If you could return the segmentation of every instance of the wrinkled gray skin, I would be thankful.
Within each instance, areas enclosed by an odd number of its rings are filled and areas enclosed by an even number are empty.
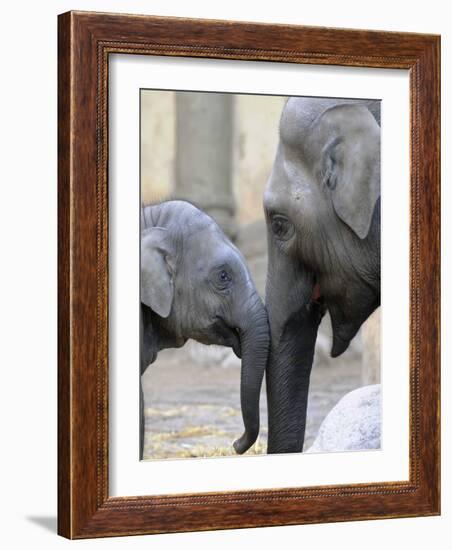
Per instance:
[[[380,304],[380,122],[378,102],[364,102],[306,98],[290,98],[284,108],[280,123],[280,139],[272,172],[263,198],[268,231],[269,265],[267,278],[266,299],[271,335],[271,352],[266,374],[269,417],[268,453],[299,452],[303,449],[309,382],[319,321],[327,308],[330,313],[333,331],[332,356],[336,357],[345,351],[361,325]]]
[[[186,201],[168,201],[142,209],[141,230],[141,375],[156,358],[159,351],[166,348],[179,348],[190,338],[205,344],[216,344],[233,348],[236,355],[242,358],[241,379],[241,406],[245,432],[233,445],[239,455],[249,449],[256,440],[259,430],[259,398],[269,350],[269,331],[266,311],[253,283],[243,257],[239,251],[227,238],[212,218]],[[144,418],[143,397],[141,389],[140,409],[141,458],[143,454],[144,432]]]

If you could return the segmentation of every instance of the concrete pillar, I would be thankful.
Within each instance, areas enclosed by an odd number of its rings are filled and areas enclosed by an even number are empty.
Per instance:
[[[381,343],[380,338],[380,308],[378,308],[368,319],[362,326],[363,361],[362,364],[362,379],[363,385],[368,385],[380,383],[380,361],[381,357],[380,348]]]
[[[231,239],[235,239],[237,232],[235,217],[235,204],[232,183],[233,94],[178,92],[176,96],[176,140],[175,185],[174,197],[189,200],[213,217]]]

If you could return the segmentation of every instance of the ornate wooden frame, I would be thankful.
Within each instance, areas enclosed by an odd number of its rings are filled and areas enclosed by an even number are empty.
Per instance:
[[[439,514],[440,506],[440,331],[440,38],[432,35],[323,28],[81,12],[69,12],[59,16],[58,60],[58,207],[59,211],[58,274],[59,311],[58,322],[58,458],[58,532],[65,537],[76,538],[280,525]],[[108,134],[107,116],[108,62],[110,53],[198,57],[406,69],[410,72],[411,140],[410,313],[410,481],[386,483],[138,497],[109,497],[108,488],[108,180],[107,168]]]

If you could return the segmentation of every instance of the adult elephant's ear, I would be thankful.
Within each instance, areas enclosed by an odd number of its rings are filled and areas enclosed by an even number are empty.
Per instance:
[[[141,235],[141,302],[150,308],[161,317],[165,318],[169,316],[174,298],[174,286],[173,275],[174,267],[172,263],[172,253],[167,230],[165,228],[153,227],[143,231]]]
[[[322,171],[324,184],[329,188],[335,212],[340,218],[345,223],[363,240],[368,234],[375,205],[380,195],[380,128],[372,114],[366,107],[357,105],[341,105],[327,110],[320,118],[321,131],[325,138],[326,144],[323,150],[323,166]]]

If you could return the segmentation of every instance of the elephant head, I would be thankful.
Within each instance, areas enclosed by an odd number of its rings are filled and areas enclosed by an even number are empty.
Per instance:
[[[280,123],[280,138],[272,172],[265,191],[264,202],[268,234],[269,264],[266,292],[266,301],[271,333],[271,354],[267,370],[267,387],[269,414],[269,452],[298,452],[303,448],[308,390],[318,326],[325,309],[329,311],[333,330],[332,356],[336,357],[345,351],[361,325],[380,303],[380,146],[379,103],[356,100],[336,100],[305,98],[290,98],[284,107]]]
[[[141,255],[141,294],[143,326],[143,340],[148,351],[145,363],[152,362],[160,349],[181,346],[190,338],[205,344],[215,344],[231,347],[237,356],[242,358],[241,377],[241,406],[245,432],[234,444],[235,452],[242,453],[249,449],[257,438],[259,430],[259,397],[269,350],[269,330],[266,310],[256,290],[243,257],[239,251],[227,238],[214,220],[191,204],[184,201],[169,201],[157,205],[145,207],[142,212]]]

